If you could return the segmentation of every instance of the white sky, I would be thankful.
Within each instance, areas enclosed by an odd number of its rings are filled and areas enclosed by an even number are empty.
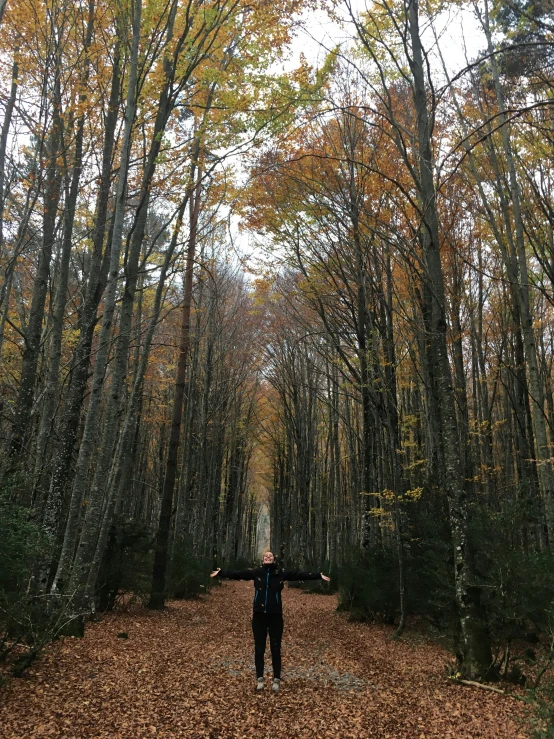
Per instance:
[[[455,74],[467,65],[467,61],[473,59],[484,46],[484,38],[473,12],[467,8],[451,5],[448,9],[440,14],[435,21],[435,25],[445,60],[451,74]],[[327,52],[339,44],[349,45],[356,34],[352,22],[348,20],[345,7],[344,15],[345,21],[342,27],[331,19],[324,10],[311,11],[302,17],[297,36],[292,46],[291,57],[286,67],[295,66],[301,53],[305,55],[309,63],[316,67],[321,65]],[[422,34],[424,45],[428,51],[436,45],[431,29],[425,27],[422,18]],[[352,5],[362,13],[365,6],[365,0],[352,0]]]

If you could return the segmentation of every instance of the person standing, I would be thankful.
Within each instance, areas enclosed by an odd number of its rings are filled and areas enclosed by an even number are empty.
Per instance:
[[[281,595],[285,581],[322,580],[329,582],[330,578],[322,573],[313,573],[295,570],[284,570],[279,568],[271,551],[266,551],[263,556],[263,563],[261,567],[237,571],[216,569],[209,576],[238,580],[253,580],[255,591],[253,606],[252,627],[255,647],[256,691],[264,690],[264,660],[267,635],[269,636],[273,673],[272,691],[278,692],[280,687],[281,671],[281,645],[283,630],[283,623]]]

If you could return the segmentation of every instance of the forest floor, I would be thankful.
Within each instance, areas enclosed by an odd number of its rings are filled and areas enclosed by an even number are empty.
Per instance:
[[[250,623],[252,588],[247,582],[226,582],[198,600],[171,602],[165,612],[154,612],[138,607],[108,615],[88,626],[84,639],[63,638],[51,646],[40,661],[0,691],[0,739],[32,739],[36,737],[116,739],[234,739],[253,737],[260,739],[498,739],[523,739],[526,735],[521,722],[526,706],[512,698],[452,683],[446,676],[447,651],[417,633],[409,632],[400,641],[390,642],[390,627],[353,623],[335,610],[337,598],[287,589],[284,594],[283,680],[280,694],[271,693],[268,673],[264,692],[254,692],[253,647]],[[126,631],[128,639],[117,637]]]

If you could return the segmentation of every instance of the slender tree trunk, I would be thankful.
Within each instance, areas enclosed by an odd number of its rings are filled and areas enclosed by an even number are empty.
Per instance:
[[[1,361],[2,351],[4,341],[5,327],[8,316],[13,282],[16,264],[15,259],[6,271],[5,276],[5,281],[3,287],[4,294],[2,310],[0,316],[0,359]]]
[[[190,212],[190,228],[185,273],[182,316],[178,364],[176,376],[170,436],[157,536],[149,607],[153,609],[162,609],[165,603],[166,591],[166,577],[168,558],[168,548],[173,512],[174,490],[177,471],[177,466],[187,364],[190,344],[190,320],[194,266],[200,205],[201,169],[194,160],[191,181],[191,190],[189,198]],[[196,149],[196,160],[200,149]],[[198,171],[195,184],[195,176],[196,168]]]
[[[0,25],[3,21],[3,19],[7,5],[7,0],[0,0]]]
[[[45,308],[50,274],[50,268],[55,232],[56,220],[61,188],[61,173],[57,162],[59,154],[62,130],[62,122],[60,116],[61,96],[58,70],[56,73],[56,91],[53,106],[53,117],[47,150],[46,173],[46,185],[44,195],[42,244],[34,284],[32,302],[28,323],[25,332],[25,343],[18,397],[16,403],[9,452],[11,458],[20,464],[27,455],[25,448],[27,433],[30,425]]]
[[[460,439],[456,420],[455,401],[447,350],[445,298],[439,239],[439,226],[433,177],[434,172],[431,145],[431,133],[427,102],[417,0],[409,0],[408,19],[412,48],[411,70],[414,84],[413,91],[417,120],[420,190],[423,211],[422,238],[425,273],[433,293],[432,324],[435,352],[435,362],[439,392],[441,427],[443,438],[445,460],[444,481],[448,494],[455,567],[456,600],[459,613],[461,630],[461,669],[468,677],[486,677],[492,663],[491,647],[486,626],[481,614],[480,593],[474,578],[467,528],[468,524],[467,500],[459,449]]]
[[[19,47],[16,46],[14,50],[14,59],[12,69],[12,80],[9,99],[6,106],[2,128],[0,135],[0,256],[4,246],[4,212],[7,189],[5,179],[6,155],[7,145],[10,128],[17,95],[18,87],[19,64],[18,60],[19,54]],[[0,11],[0,24],[1,22],[1,9]]]

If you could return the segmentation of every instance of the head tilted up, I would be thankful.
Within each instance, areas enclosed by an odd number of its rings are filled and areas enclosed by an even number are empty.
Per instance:
[[[270,550],[266,550],[263,555],[263,564],[266,565],[270,565],[275,563],[275,559],[273,554]]]

